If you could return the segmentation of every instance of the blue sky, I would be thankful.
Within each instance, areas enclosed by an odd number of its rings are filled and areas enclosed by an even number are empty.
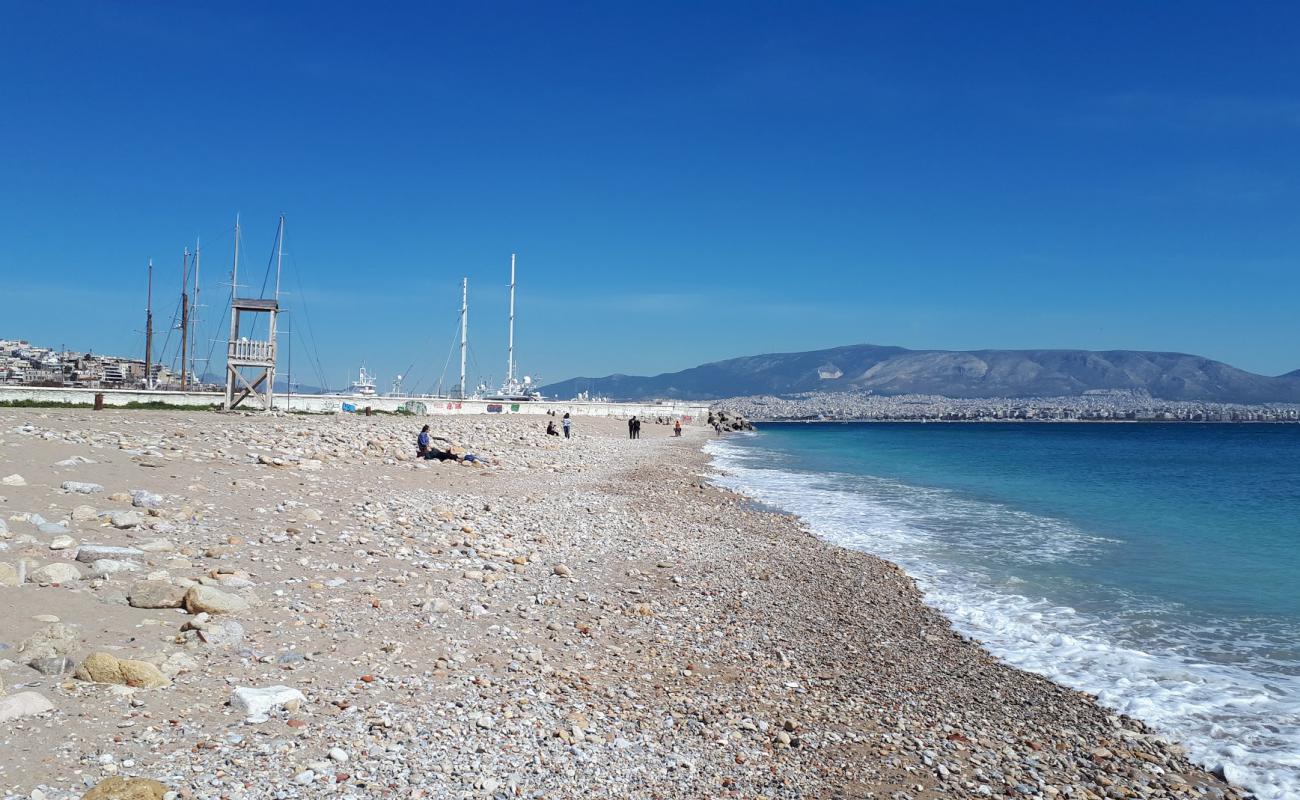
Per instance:
[[[285,302],[293,311],[295,380],[318,383],[306,360],[313,349],[335,386],[364,359],[385,385],[407,365],[422,389],[441,375],[455,331],[461,276],[471,279],[472,378],[501,379],[509,253],[519,253],[518,360],[541,378],[668,371],[726,357],[869,342],[921,348],[1056,347],[1160,349],[1199,353],[1269,375],[1300,368],[1300,47],[1300,7],[1281,3],[745,3],[731,4],[285,4],[9,3],[0,8],[0,335],[109,352],[142,351],[145,260],[155,259],[159,319],[172,314],[183,247],[203,239],[206,340],[218,337],[235,212],[244,220],[242,273],[260,279],[271,251],[277,214],[287,215]]]

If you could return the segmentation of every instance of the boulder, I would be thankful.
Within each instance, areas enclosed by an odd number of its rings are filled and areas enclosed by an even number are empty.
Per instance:
[[[70,534],[70,529],[60,523],[43,522],[37,526],[37,531],[43,534],[56,536]]]
[[[63,584],[76,582],[81,579],[81,574],[75,565],[65,562],[55,562],[41,567],[30,574],[29,580],[40,585]]]
[[[70,481],[66,481],[61,484],[62,489],[69,492],[81,494],[92,494],[104,492],[104,487],[98,484],[86,482]]]
[[[134,562],[112,559],[98,559],[92,563],[92,573],[98,577],[103,577],[122,572],[134,572],[139,570],[140,566]]]
[[[142,551],[137,548],[94,544],[82,544],[78,550],[76,560],[85,563],[89,563],[102,559],[109,559],[132,558],[144,555]]]
[[[238,687],[231,693],[230,706],[248,717],[265,718],[274,710],[287,708],[291,711],[296,710],[299,704],[306,702],[306,698],[299,690],[280,685],[262,688]]]
[[[27,661],[68,655],[77,645],[77,636],[70,627],[61,623],[51,623],[21,642],[17,652]]]
[[[128,595],[128,604],[135,608],[150,609],[180,608],[184,605],[187,592],[187,588],[173,584],[167,581],[148,580],[135,583],[131,588]]]
[[[76,522],[88,522],[97,518],[98,512],[94,507],[86,505],[80,505],[75,507],[71,513],[71,519]]]
[[[152,509],[160,508],[164,500],[161,495],[141,489],[135,489],[130,492],[133,507]]]
[[[163,688],[171,684],[157,667],[147,662],[135,660],[120,660],[108,653],[96,652],[87,657],[76,670],[75,677],[81,680],[89,682],[124,685],[139,688]]]
[[[21,475],[16,473],[7,476],[0,480],[0,483],[6,486],[19,487],[27,485],[27,483]]]
[[[128,529],[140,526],[144,520],[140,513],[132,510],[133,511],[115,511],[110,513],[109,520],[113,527],[120,529]]]
[[[8,563],[0,562],[0,586],[10,586],[12,587],[20,585],[18,570],[14,565]]]
[[[190,587],[185,595],[184,602],[186,610],[193,614],[201,613],[218,614],[234,614],[248,610],[249,605],[243,598],[209,586],[196,585]]]
[[[102,781],[83,795],[81,800],[161,800],[169,791],[165,785],[155,780],[140,778],[127,778],[119,776],[112,776]]]
[[[27,691],[8,696],[0,697],[0,724],[16,719],[39,714],[53,710],[53,706],[47,698],[35,692]]]
[[[72,548],[76,545],[76,541],[72,536],[66,535],[57,536],[49,542],[49,549],[54,550],[64,550]]]
[[[34,659],[28,662],[28,666],[34,670],[44,675],[60,675],[72,671],[74,664],[71,659],[65,656],[55,656],[57,657],[41,658]]]

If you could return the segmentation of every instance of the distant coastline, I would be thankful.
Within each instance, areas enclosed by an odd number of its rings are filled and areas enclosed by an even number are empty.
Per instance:
[[[1094,391],[1072,396],[1030,397],[966,398],[924,394],[882,395],[866,392],[814,392],[783,396],[765,395],[735,397],[717,402],[714,406],[756,421],[951,422],[1186,422],[1219,423],[1255,422],[1300,423],[1300,403],[1253,404],[1166,400],[1142,391],[1122,390],[1118,391]]]

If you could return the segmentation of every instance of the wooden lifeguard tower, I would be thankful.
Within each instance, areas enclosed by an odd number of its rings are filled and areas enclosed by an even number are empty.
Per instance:
[[[278,299],[283,248],[284,218],[282,214],[277,230],[275,295],[271,298],[239,298],[238,269],[239,223],[237,218],[235,234],[235,257],[232,271],[231,322],[227,351],[226,385],[223,408],[229,410],[236,408],[250,398],[264,411],[270,411],[273,406],[277,351],[277,321],[279,310]],[[254,339],[241,335],[241,323],[245,315],[267,315],[267,328],[266,339]],[[247,329],[255,330],[258,317],[254,317]]]

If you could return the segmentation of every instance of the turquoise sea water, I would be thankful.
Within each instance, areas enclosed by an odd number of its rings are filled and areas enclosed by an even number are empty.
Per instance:
[[[1300,797],[1300,425],[1183,424],[847,424],[765,424],[758,434],[735,436],[709,444],[724,485],[802,516],[823,538],[894,560],[916,576],[930,603],[1008,662],[1096,694],[1106,704],[1147,721],[1188,746],[1190,755],[1265,798]]]

